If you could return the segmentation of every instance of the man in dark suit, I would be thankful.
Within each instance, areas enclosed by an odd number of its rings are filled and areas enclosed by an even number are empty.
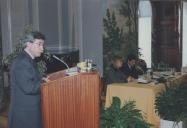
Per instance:
[[[126,82],[126,77],[122,71],[120,70],[123,65],[123,61],[122,57],[118,56],[114,56],[112,60],[112,64],[109,71],[107,75],[106,84],[119,83],[126,83],[127,81]]]
[[[11,82],[11,97],[9,114],[9,118],[8,127],[11,128],[42,128],[41,114],[40,105],[40,91],[42,79],[42,77],[38,71],[37,68],[36,63],[34,59],[42,54],[44,49],[43,47],[45,38],[44,35],[39,32],[35,31],[33,32],[27,33],[24,37],[22,41],[24,49],[17,57],[13,62],[11,66],[10,74]]]
[[[124,74],[127,78],[128,83],[129,82],[133,81],[133,80],[138,78],[138,73],[135,67],[136,61],[136,56],[133,54],[129,54],[127,57],[127,62],[125,63],[121,69]]]

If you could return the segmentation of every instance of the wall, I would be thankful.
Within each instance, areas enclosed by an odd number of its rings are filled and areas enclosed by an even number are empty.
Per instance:
[[[2,43],[3,51],[3,56],[5,56],[11,52],[12,51],[15,44],[17,40],[17,39],[20,35],[25,25],[28,24],[28,9],[27,11],[28,5],[27,0],[2,0],[0,1],[1,11],[1,17],[2,35],[2,39],[3,45]]]
[[[187,47],[187,2],[183,2],[183,35],[182,40],[183,44],[182,59],[182,64],[183,68],[185,66],[187,66],[187,49],[186,51]]]
[[[151,68],[152,62],[151,57],[152,59],[152,53],[151,49],[152,45],[151,39],[152,40],[151,32],[152,30],[152,26],[151,28],[152,24],[151,17],[143,17],[139,18],[139,25],[137,26],[139,26],[138,30],[139,28],[138,35],[138,43],[140,50],[140,52],[142,55],[140,58],[144,60],[145,60],[146,64],[147,62],[147,67],[150,68]]]
[[[25,25],[32,24],[35,30],[39,30],[46,35],[46,46],[49,51],[58,51],[62,52],[74,49],[79,49],[80,53],[80,60],[83,60],[87,58],[93,59],[97,65],[102,75],[103,62],[102,49],[102,20],[104,13],[104,2],[99,0],[46,0],[1,0],[2,28],[3,52],[3,56],[5,56],[12,52],[15,44],[22,33]]]
[[[0,109],[1,111],[3,104],[2,106],[4,94],[4,85],[3,76],[3,72],[1,66],[2,68],[2,63],[0,63]],[[0,26],[0,62],[2,59],[2,38],[1,25]],[[0,11],[0,24],[1,22],[1,9]]]
[[[102,1],[98,0],[82,0],[82,43],[81,41],[79,46],[80,50],[80,58],[81,60],[88,59],[94,59],[92,60],[96,63],[99,70],[102,75],[103,69],[103,53],[102,34],[103,30],[102,25],[102,21],[104,13],[104,7]]]

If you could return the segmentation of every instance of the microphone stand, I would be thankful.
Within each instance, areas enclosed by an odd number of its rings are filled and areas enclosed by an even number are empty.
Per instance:
[[[54,54],[52,57],[64,64],[68,70],[68,72],[70,68],[69,68],[68,64],[56,56]]]

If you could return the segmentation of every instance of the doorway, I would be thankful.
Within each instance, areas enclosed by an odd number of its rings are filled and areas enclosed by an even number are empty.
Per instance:
[[[161,64],[161,63],[166,65],[169,67],[174,68],[178,71],[180,70],[182,63],[181,53],[180,48],[181,47],[179,39],[180,39],[179,33],[180,29],[179,25],[179,14],[180,2],[178,1],[154,1],[156,2],[152,2],[153,14],[153,31],[152,36],[153,38],[152,42],[153,56],[153,63],[156,65]]]

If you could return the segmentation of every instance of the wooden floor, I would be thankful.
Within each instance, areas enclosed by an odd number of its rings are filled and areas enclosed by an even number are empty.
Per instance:
[[[5,104],[3,108],[0,112],[0,128],[9,128],[7,127],[8,119],[8,111],[10,99],[9,94],[9,89],[7,88],[5,88],[5,96],[4,100]]]
[[[7,105],[5,109],[3,109],[3,110],[0,114],[0,128],[7,128],[8,116],[8,108]]]

